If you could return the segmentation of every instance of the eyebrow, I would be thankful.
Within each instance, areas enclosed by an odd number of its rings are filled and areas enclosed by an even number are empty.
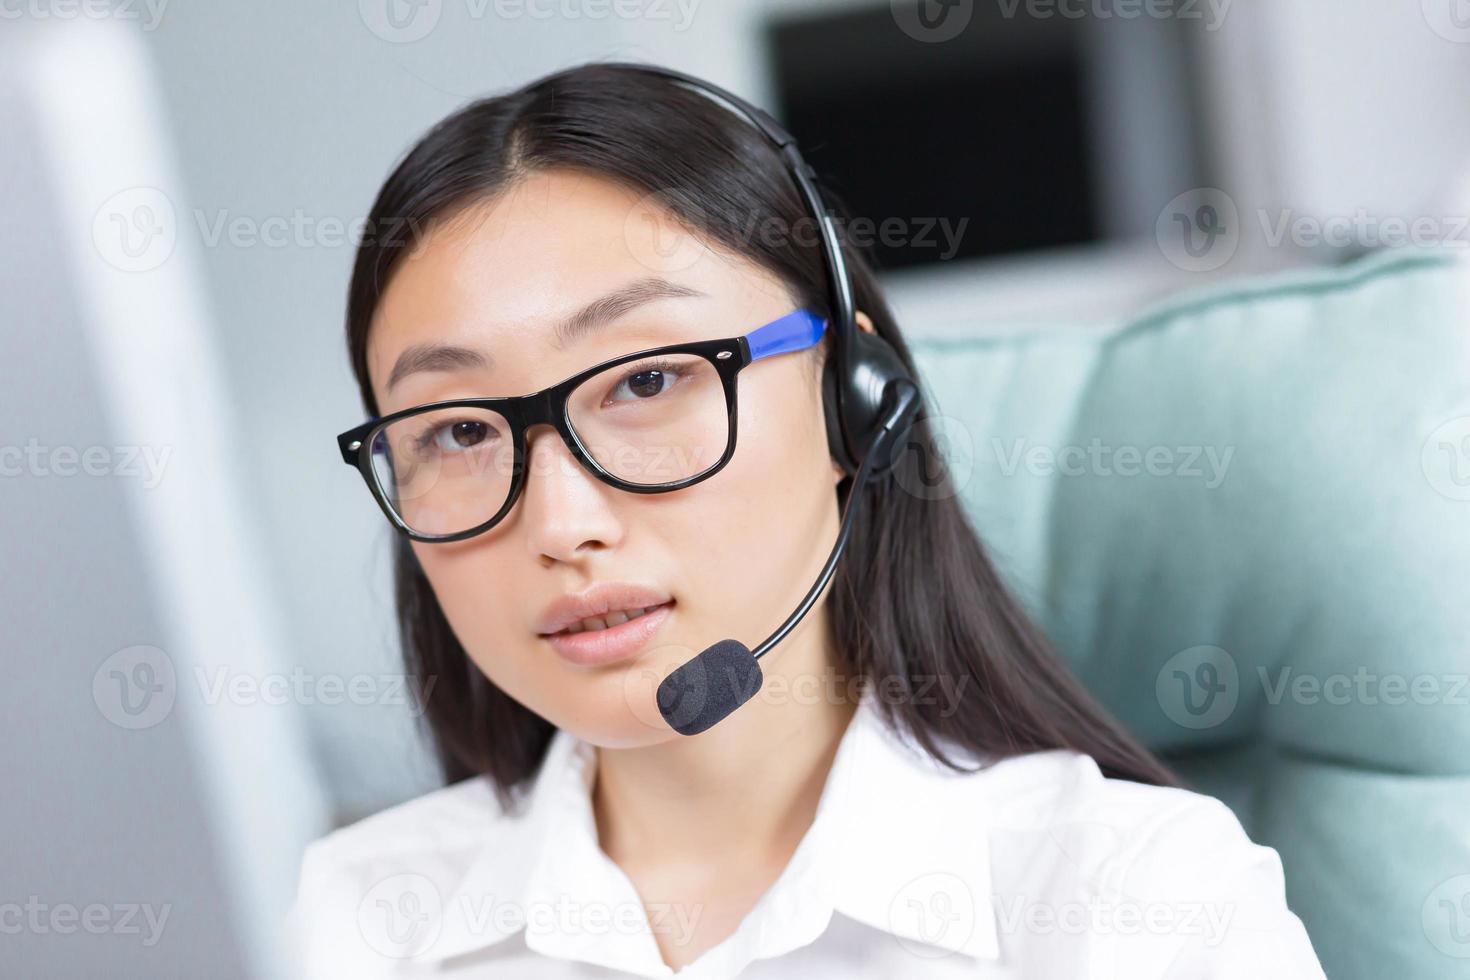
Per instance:
[[[555,330],[555,346],[560,349],[641,306],[659,299],[704,296],[701,291],[657,277],[646,277],[627,284],[591,302],[560,323]],[[414,344],[400,354],[389,376],[386,389],[390,392],[398,382],[415,373],[464,369],[489,369],[493,362],[490,356],[479,349],[442,343]]]

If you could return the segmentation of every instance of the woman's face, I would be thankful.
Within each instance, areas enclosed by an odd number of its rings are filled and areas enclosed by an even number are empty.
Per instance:
[[[502,690],[552,723],[602,747],[627,747],[680,738],[659,717],[653,696],[659,680],[711,644],[729,637],[752,647],[782,623],[817,576],[835,538],[838,514],[834,488],[842,473],[828,454],[820,400],[820,348],[758,360],[738,376],[738,442],[732,459],[716,475],[682,490],[656,494],[629,493],[602,483],[577,463],[552,427],[528,430],[527,485],[512,511],[488,532],[451,544],[413,543],[414,551],[457,637],[479,668]],[[608,358],[654,346],[739,335],[790,312],[797,304],[779,280],[743,258],[714,250],[670,220],[654,201],[605,179],[567,170],[530,174],[493,199],[437,223],[395,270],[373,318],[367,360],[381,415],[430,401],[462,397],[516,395],[539,390]],[[536,626],[550,602],[602,583],[626,583],[649,588],[673,600],[658,631],[629,660],[593,667],[564,658]],[[761,661],[766,674],[823,671],[828,632],[823,601],[772,657]],[[674,288],[644,290],[643,301],[620,304],[607,321],[560,347],[553,337],[558,324],[610,293],[653,278]],[[438,343],[475,349],[488,364],[445,366],[407,374],[385,388],[399,358],[409,347]]]

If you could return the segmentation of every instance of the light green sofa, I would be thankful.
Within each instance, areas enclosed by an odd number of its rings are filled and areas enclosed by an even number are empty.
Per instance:
[[[937,421],[965,503],[1004,573],[1090,688],[1198,789],[1229,802],[1253,838],[1280,851],[1291,905],[1305,923],[1332,980],[1470,979],[1470,515],[1470,266],[1451,252],[1376,253],[1347,265],[1198,290],[1121,321],[911,341],[942,418]]]

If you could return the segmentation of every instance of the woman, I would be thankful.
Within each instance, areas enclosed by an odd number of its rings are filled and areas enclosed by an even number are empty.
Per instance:
[[[307,850],[292,924],[304,975],[732,976],[1249,977],[1321,977],[1304,929],[1286,906],[1276,852],[1253,844],[1224,804],[1186,790],[1080,688],[997,577],[953,493],[909,494],[936,461],[924,411],[904,417],[903,440],[854,473],[865,446],[834,408],[846,276],[857,329],[883,341],[908,376],[915,365],[869,266],[848,248],[834,264],[793,173],[802,169],[747,117],[670,76],[632,66],[587,64],[466,107],[437,124],[392,172],[372,208],[371,226],[413,229],[410,240],[365,240],[356,259],[348,307],[348,348],[370,419],[341,440],[397,531],[396,595],[409,669],[430,694],[425,715],[450,785],[323,837]],[[815,580],[815,600],[762,659],[753,687],[685,729],[665,678],[726,636],[751,644],[782,626]],[[822,577],[848,505],[856,506],[831,580]],[[515,403],[435,403],[531,395]]]

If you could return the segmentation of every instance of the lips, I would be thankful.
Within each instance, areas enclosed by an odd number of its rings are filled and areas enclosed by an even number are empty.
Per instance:
[[[637,656],[672,617],[675,603],[671,601],[646,609],[642,614],[605,628],[566,630],[542,636],[553,651],[568,663],[584,668],[604,667],[629,660]],[[600,618],[603,622],[621,616]]]
[[[606,631],[644,617],[652,610],[673,602],[668,593],[651,587],[628,583],[603,583],[577,594],[567,594],[556,599],[545,608],[533,628],[542,636]]]
[[[564,595],[551,602],[544,610],[533,628],[555,653],[570,664],[585,668],[600,667],[634,658],[672,617],[675,601],[668,593],[654,587],[628,583],[602,583],[580,593]]]
[[[568,626],[552,635],[568,635],[583,632],[595,632],[615,627],[644,615],[649,611],[663,608],[665,604],[653,607],[614,611],[603,616],[589,617]]]

